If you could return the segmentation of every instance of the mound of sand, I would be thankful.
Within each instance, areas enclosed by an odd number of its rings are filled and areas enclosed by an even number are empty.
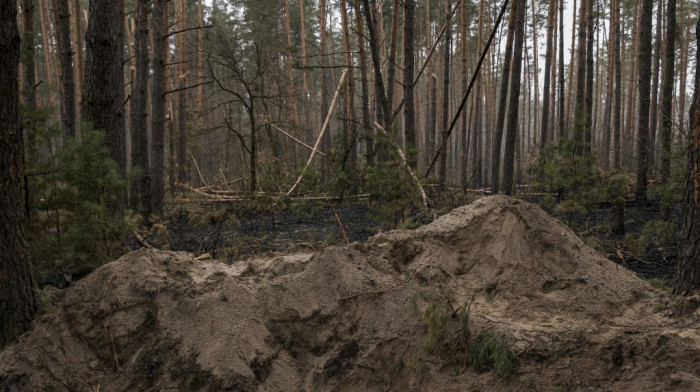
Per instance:
[[[226,265],[215,260],[199,261],[187,254],[144,250],[133,252],[101,268],[68,289],[42,291],[42,314],[17,344],[0,351],[0,390],[130,391],[135,390],[327,391],[528,390],[700,390],[700,338],[697,314],[680,318],[669,318],[670,299],[627,270],[607,260],[588,248],[564,225],[535,206],[503,196],[493,196],[457,209],[420,229],[394,231],[373,236],[367,243]],[[447,357],[426,352],[427,326],[420,317],[432,297],[446,301],[455,308],[468,305],[470,335],[489,330],[501,333],[516,356],[515,374],[506,379],[487,368],[478,372]]]

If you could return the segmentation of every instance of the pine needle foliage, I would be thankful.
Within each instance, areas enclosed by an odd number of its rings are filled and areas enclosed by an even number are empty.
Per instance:
[[[468,362],[478,370],[491,367],[502,376],[507,377],[513,373],[515,357],[507,345],[502,335],[491,331],[487,331],[478,335],[469,346],[468,351]]]

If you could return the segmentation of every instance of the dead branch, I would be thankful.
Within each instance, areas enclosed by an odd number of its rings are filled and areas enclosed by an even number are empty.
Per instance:
[[[206,81],[208,82],[204,82],[191,85],[179,88],[172,89],[167,91],[163,93],[164,96],[173,93],[184,90],[186,90],[198,87],[202,85],[205,85],[213,83],[213,81]]]
[[[326,196],[324,191],[323,195],[328,205],[331,209],[335,216],[342,234],[345,240],[347,245],[350,245],[350,242],[348,238],[345,230],[341,220],[339,216],[327,197]]]
[[[139,233],[134,230],[132,233],[139,243],[140,243],[145,247],[149,249],[156,249],[146,241]]]
[[[195,166],[195,167],[200,179],[205,186],[205,187],[209,188],[209,186],[202,176],[200,169],[196,160],[194,156],[191,151],[188,151]]]
[[[289,196],[294,192],[301,182],[304,176],[306,171],[312,162],[315,155],[321,143],[322,138],[326,131],[330,122],[331,116],[338,99],[341,87],[345,80],[348,73],[348,69],[344,69],[343,73],[336,89],[335,93],[325,120],[316,142],[308,160],[305,166],[294,185],[292,187],[285,195]]]
[[[283,134],[296,142],[300,145],[312,151],[313,151],[313,147],[312,147],[307,144],[296,138],[292,135],[281,129],[275,125],[267,121],[267,125],[269,125]],[[323,156],[327,156],[328,155],[320,151],[317,151],[318,154]]]
[[[215,26],[211,25],[206,25],[204,26],[197,26],[184,29],[176,31],[174,31],[163,36],[164,39],[177,34],[193,30],[197,30],[211,28]]]

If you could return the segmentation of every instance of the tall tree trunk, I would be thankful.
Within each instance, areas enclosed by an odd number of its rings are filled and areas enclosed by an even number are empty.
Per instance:
[[[513,190],[513,180],[515,153],[518,128],[518,116],[519,110],[522,56],[524,40],[524,24],[526,12],[526,2],[522,0],[517,0],[513,3],[517,4],[517,12],[515,36],[513,55],[512,73],[508,109],[508,118],[505,144],[503,172],[503,185],[504,191],[507,195],[511,195]]]
[[[369,40],[372,57],[373,66],[375,75],[374,80],[378,103],[379,103],[378,118],[380,123],[386,130],[390,129],[392,122],[392,110],[388,105],[388,101],[381,71],[381,59],[379,49],[379,38],[375,29],[374,22],[373,12],[368,0],[363,0],[364,10],[365,17],[369,34]]]
[[[558,113],[558,137],[562,137],[566,134],[565,103],[565,94],[564,87],[565,83],[564,62],[564,28],[563,30],[564,22],[564,15],[563,11],[564,7],[564,0],[558,0],[559,4],[559,74]]]
[[[447,171],[447,149],[448,127],[449,101],[450,75],[450,58],[451,50],[452,26],[451,18],[452,14],[451,9],[451,0],[447,0],[445,6],[446,6],[445,23],[446,25],[444,47],[443,76],[442,125],[441,126],[441,148],[439,172],[439,184],[441,189],[445,188],[446,175]]]
[[[621,132],[625,132],[627,137],[623,137],[622,154],[627,154],[627,159],[622,160],[627,163],[627,169],[631,171],[634,170],[633,160],[635,137],[635,122],[637,119],[638,80],[639,75],[638,71],[640,40],[640,6],[642,2],[634,3],[635,15],[633,26],[634,45],[629,58],[630,65],[628,68],[629,79],[627,85],[627,93],[625,97],[627,102],[625,118],[625,122]]]
[[[593,136],[593,117],[594,83],[593,85],[595,71],[594,66],[594,35],[593,0],[586,0],[587,9],[586,14],[587,19],[586,26],[586,82],[584,106],[584,136],[585,148],[589,150],[592,148]]]
[[[679,0],[680,18],[681,25],[680,38],[680,43],[681,47],[679,52],[680,56],[679,73],[679,86],[677,106],[678,106],[679,127],[677,134],[680,136],[685,134],[685,103],[688,59],[689,57],[690,30],[690,25],[687,21],[684,10],[684,0]]]
[[[637,65],[638,69],[639,113],[648,113],[650,104],[651,62],[651,38],[653,7],[653,0],[642,0],[642,9],[640,21],[640,31],[639,38],[640,42]],[[648,159],[649,153],[649,123],[646,118],[637,122],[637,185],[635,195],[638,200],[642,200],[646,199],[647,193],[647,179],[649,163]]]
[[[532,49],[533,53],[532,58],[532,64],[534,68],[532,73],[528,72],[529,75],[533,75],[534,85],[534,110],[527,110],[533,118],[533,121],[528,121],[528,124],[534,124],[534,133],[537,134],[537,128],[540,124],[539,115],[539,106],[540,102],[539,93],[539,81],[540,69],[538,65],[539,57],[538,38],[538,34],[537,32],[538,28],[536,2],[532,0],[532,38],[533,44]],[[528,149],[531,142],[530,139],[530,134],[528,131],[527,140],[526,138]],[[528,92],[528,100],[531,101],[531,96]],[[527,31],[525,39],[527,41]],[[548,70],[543,73],[548,73]],[[528,82],[530,79],[528,76]]]
[[[612,168],[618,171],[621,167],[621,126],[622,104],[622,73],[620,47],[620,33],[620,0],[612,0],[612,17],[611,28],[613,36],[613,53],[612,53],[614,65],[614,81],[615,87],[614,96],[613,119],[612,131],[613,135],[613,161]]]
[[[391,111],[393,118],[393,102],[395,86],[396,59],[398,27],[399,21],[399,0],[394,0],[392,10],[392,23],[391,32],[389,53],[387,61],[387,104]]]
[[[54,35],[52,31],[52,26],[48,4],[48,0],[37,0],[39,6],[40,14],[41,32],[43,44],[42,50],[44,58],[44,65],[46,76],[46,80],[50,91],[53,91],[59,87],[56,84],[57,75],[56,56],[56,51],[54,45],[54,40],[51,39]],[[46,101],[52,106],[56,107],[57,103],[55,98],[57,94],[48,94],[48,98]]]
[[[667,0],[666,23],[666,29],[664,47],[664,72],[662,78],[661,107],[660,136],[661,134],[661,166],[660,175],[662,184],[668,183],[670,179],[670,165],[672,138],[673,112],[674,65],[675,59],[676,17],[676,0]]]
[[[649,134],[650,138],[649,143],[650,147],[648,160],[650,165],[650,171],[654,171],[655,167],[655,154],[656,134],[658,118],[658,104],[659,82],[659,73],[661,53],[662,30],[664,10],[664,0],[658,0],[656,30],[654,41],[654,48],[652,78],[651,96],[649,118]]]
[[[409,153],[409,158],[408,163],[412,168],[416,168],[417,156],[415,151],[418,145],[416,131],[416,122],[414,96],[414,61],[415,57],[414,40],[415,10],[415,0],[404,0],[405,14],[403,42],[404,40],[404,73],[403,77],[404,91],[404,128],[406,149]]]
[[[148,145],[147,128],[148,114],[147,105],[149,70],[148,39],[148,6],[145,0],[136,0],[136,8],[135,12],[136,28],[134,38],[136,68],[133,83],[131,102],[131,159],[132,169],[136,169],[137,175],[131,183],[130,204],[131,208],[141,214],[147,219],[151,212],[152,203],[150,199],[151,193],[151,179],[148,162]]]
[[[509,78],[511,73],[511,62],[513,54],[513,44],[516,27],[519,3],[525,0],[513,0],[511,4],[504,61],[502,74],[496,127],[493,136],[493,143],[491,165],[491,185],[493,194],[499,193],[500,187],[500,176],[501,150],[503,135],[503,130],[505,121],[509,82]]]
[[[198,22],[199,28],[197,32],[197,91],[197,96],[196,100],[197,104],[197,112],[199,116],[203,115],[204,102],[205,100],[204,95],[203,72],[203,51],[204,31],[203,4],[202,0],[198,0]],[[296,102],[293,97],[293,107],[296,112]],[[296,119],[298,125],[298,116]],[[291,43],[288,44],[291,48]]]
[[[14,341],[29,328],[36,309],[35,283],[26,247],[21,191],[21,174],[23,170],[20,159],[22,139],[19,121],[19,87],[18,82],[20,50],[20,38],[17,26],[17,9],[15,1],[2,1],[0,5],[0,73],[0,92],[4,98],[0,102],[0,190],[0,225],[4,233],[0,236],[0,315],[0,349]]]
[[[327,5],[326,0],[320,0],[319,12],[320,30],[320,43],[319,50],[321,73],[320,79],[321,97],[321,120],[322,122],[328,112],[330,103],[330,97],[329,86],[330,82],[327,68],[328,64],[327,53],[326,32],[327,10]],[[325,184],[330,180],[329,175],[330,175],[329,160],[324,158],[321,163],[321,182]],[[330,132],[326,132],[323,136],[321,144],[323,152],[330,155],[331,143],[331,137]]]
[[[370,88],[369,83],[367,58],[365,46],[364,29],[360,4],[360,0],[354,0],[357,36],[359,49],[358,53],[360,62],[361,84],[361,113],[363,129],[363,136],[365,143],[365,153],[366,163],[370,166],[374,164],[373,158],[374,154],[374,145],[371,131],[370,112],[369,108],[370,104],[369,93]]]
[[[572,21],[572,35],[570,51],[569,71],[568,76],[567,98],[566,103],[566,112],[565,116],[568,128],[571,118],[570,113],[572,92],[574,91],[573,84],[573,79],[575,74],[578,70],[574,68],[575,55],[577,52],[575,44],[577,35],[576,34],[577,29],[576,25],[577,7],[577,0],[574,0],[572,10],[573,14]],[[567,128],[567,133],[569,131]]]
[[[581,0],[580,4],[579,19],[578,41],[577,46],[576,81],[576,91],[574,113],[574,140],[577,144],[576,149],[579,154],[582,152],[586,123],[585,99],[586,81],[586,46],[588,18],[587,15],[588,8],[587,3],[593,0]]]
[[[550,97],[550,82],[551,66],[553,46],[554,22],[556,14],[557,0],[550,0],[549,7],[547,27],[547,35],[544,74],[543,108],[542,111],[542,121],[540,139],[540,150],[543,150],[548,140],[549,127]]]
[[[255,111],[255,99],[251,93],[250,95],[250,103],[248,113],[250,126],[251,140],[250,145],[249,178],[249,193],[254,194],[257,190],[257,138],[256,133],[257,129]]]
[[[151,24],[151,30],[153,46],[153,74],[151,90],[151,131],[152,135],[151,150],[151,164],[150,169],[152,189],[152,212],[161,217],[163,213],[164,189],[164,153],[165,117],[165,102],[164,95],[166,83],[165,76],[165,71],[167,59],[167,51],[165,34],[168,26],[168,19],[164,13],[166,0],[154,0]]]
[[[697,55],[693,100],[689,112],[691,133],[688,139],[688,161],[684,199],[684,217],[683,228],[678,247],[678,259],[673,290],[675,294],[691,294],[700,283],[700,101],[700,50]],[[700,45],[700,20],[696,27],[696,40]]]
[[[434,73],[430,75],[429,95],[428,104],[429,106],[427,115],[426,136],[428,143],[426,165],[430,165],[430,160],[436,151],[436,145],[437,107],[437,77]]]
[[[343,43],[345,62],[346,67],[348,71],[347,80],[347,86],[345,90],[345,122],[344,126],[345,130],[345,149],[349,167],[345,166],[351,176],[355,176],[355,172],[357,168],[357,137],[354,104],[355,86],[352,56],[351,53],[350,28],[347,12],[347,7],[346,0],[340,0],[342,27]]]
[[[300,8],[301,47],[302,61],[302,76],[304,92],[304,100],[308,100],[309,95],[309,91],[306,71],[307,67],[306,58],[307,58],[306,45],[306,26],[304,12],[304,0],[299,0]],[[359,5],[355,5],[358,7],[359,12]],[[359,1],[361,0],[356,0],[356,2]]]
[[[602,141],[600,150],[602,154],[601,165],[604,170],[610,170],[610,159],[612,128],[611,120],[613,101],[615,64],[613,52],[614,48],[612,37],[609,37],[607,44],[608,60],[607,83],[605,103],[602,125]]]
[[[483,181],[482,172],[482,152],[481,143],[483,110],[482,91],[482,76],[475,81],[475,93],[473,103],[473,110],[471,116],[471,122],[473,126],[471,133],[472,166],[472,170],[474,174],[474,185],[478,187],[482,186]],[[484,22],[484,0],[479,0],[479,6],[478,49],[479,54],[483,52]]]
[[[123,106],[124,100],[123,52],[124,44],[123,4],[119,1],[105,0],[91,0],[89,4],[89,22],[86,35],[85,85],[81,111],[84,119],[91,122],[96,129],[104,130],[111,157],[116,162],[121,176],[126,177],[126,143],[124,123],[125,119]],[[112,214],[117,216],[123,214],[126,203],[126,192],[119,192],[111,202],[109,207]]]
[[[469,137],[467,117],[468,117],[468,110],[464,109],[461,115],[461,124],[462,134],[460,139],[461,143],[458,155],[459,161],[458,167],[460,171],[461,179],[460,183],[463,189],[467,188],[469,179],[468,172],[468,153]],[[468,31],[467,6],[464,0],[461,4],[461,45],[462,77],[462,87],[460,97],[467,93],[468,82],[467,63],[468,37]],[[474,101],[472,96],[472,107]]]
[[[292,127],[296,135],[298,135],[299,125],[298,105],[295,85],[292,67],[292,47],[293,49],[291,30],[291,15],[289,7],[289,0],[284,0],[285,14],[285,21],[287,44],[287,48],[285,65],[287,73],[288,82],[287,87],[287,94],[291,108],[291,115]]]
[[[177,140],[176,147],[177,151],[176,155],[177,159],[177,178],[179,183],[183,184],[188,181],[187,158],[187,142],[188,100],[188,91],[186,87],[188,82],[189,68],[187,63],[186,44],[187,46],[186,34],[183,32],[177,34],[177,44],[176,46],[179,69],[178,77],[180,90],[178,93],[178,119]],[[186,29],[186,23],[185,0],[180,0],[175,3],[176,10],[177,30],[182,31]]]
[[[82,20],[81,13],[82,15],[80,0],[74,0],[73,11],[75,37],[74,42],[76,56],[74,57],[75,65],[74,63],[76,88],[76,98],[78,101],[76,113],[76,122],[81,122],[80,105],[80,101],[83,95],[84,75],[84,66],[83,43]]]
[[[31,108],[36,108],[36,92],[35,88],[36,84],[35,71],[35,44],[34,21],[34,5],[33,0],[22,0],[23,31],[21,43],[21,47],[22,79],[22,93],[24,104]]]

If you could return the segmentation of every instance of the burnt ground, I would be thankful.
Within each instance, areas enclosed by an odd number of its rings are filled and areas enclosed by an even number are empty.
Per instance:
[[[284,209],[264,207],[252,208],[241,203],[221,204],[194,204],[174,209],[169,219],[160,226],[161,230],[153,230],[144,236],[155,248],[191,252],[197,255],[208,253],[214,258],[221,259],[231,263],[238,260],[271,253],[285,253],[301,249],[315,250],[330,245],[345,243],[335,213],[339,216],[349,242],[361,242],[380,231],[387,230],[392,227],[376,217],[376,213],[367,199],[350,203],[333,204],[332,209],[327,202],[309,202]],[[682,224],[682,207],[679,202],[670,209],[670,230],[644,231],[648,222],[659,221],[659,204],[654,202],[636,203],[630,200],[625,207],[625,234],[616,235],[610,232],[610,203],[600,203],[590,207],[587,211],[574,214],[567,213],[555,208],[548,208],[548,212],[567,224],[591,246],[610,259],[634,271],[644,278],[669,280],[673,278],[679,236]],[[417,220],[422,224],[428,223],[431,219],[423,217]],[[538,202],[532,197],[523,197],[532,202]],[[133,242],[134,249],[140,247],[139,243]]]
[[[672,280],[675,272],[677,246],[682,228],[682,204],[676,203],[669,210],[669,220],[660,219],[660,207],[658,202],[654,201],[643,202],[627,201],[625,208],[625,234],[615,234],[610,231],[611,203],[597,203],[585,212],[573,215],[555,211],[548,211],[568,225],[591,246],[611,260],[632,270],[645,279],[654,279]],[[657,228],[652,228],[655,223]]]

